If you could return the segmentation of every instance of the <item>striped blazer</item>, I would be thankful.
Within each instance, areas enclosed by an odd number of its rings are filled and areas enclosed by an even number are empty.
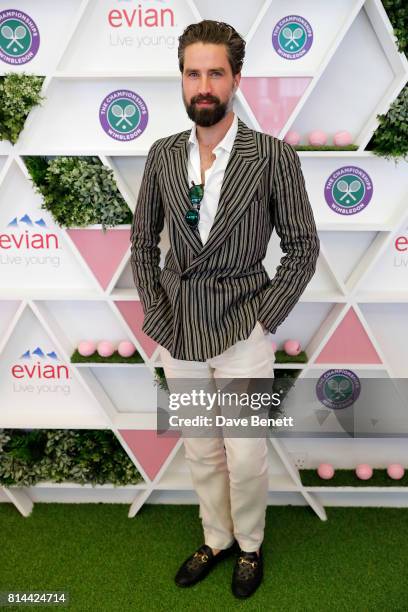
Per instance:
[[[131,229],[131,260],[132,272],[145,315],[142,330],[155,341],[169,350],[175,359],[202,361],[220,354],[236,342],[248,338],[258,319],[273,334],[294,307],[315,271],[320,243],[297,152],[292,146],[277,138],[251,129],[238,117],[238,129],[224,175],[217,211],[207,241],[202,244],[198,228],[193,229],[185,222],[185,212],[191,208],[188,195],[188,139],[192,129],[156,140],[149,150]],[[269,277],[262,263],[274,227],[280,239],[280,246],[284,253],[273,279]],[[166,220],[170,245],[161,270],[159,241]]]

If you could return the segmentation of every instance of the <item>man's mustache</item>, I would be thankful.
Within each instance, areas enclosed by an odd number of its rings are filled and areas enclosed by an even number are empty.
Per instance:
[[[218,99],[210,98],[195,98],[197,99],[193,99],[192,102],[194,104],[202,102],[213,102],[218,103],[219,101]]]

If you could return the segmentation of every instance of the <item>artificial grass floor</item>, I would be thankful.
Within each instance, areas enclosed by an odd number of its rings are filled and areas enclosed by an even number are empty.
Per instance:
[[[229,590],[234,558],[222,561],[203,582],[187,589],[178,588],[172,580],[178,567],[202,542],[202,531],[198,516],[198,506],[145,505],[134,519],[127,518],[128,505],[109,504],[36,504],[31,517],[23,518],[11,504],[2,503],[0,507],[1,542],[0,553],[0,590],[67,590],[70,597],[69,610],[82,612],[121,611],[217,611],[242,610],[291,612],[318,611],[389,612],[408,611],[408,509],[384,508],[327,508],[328,521],[323,522],[306,506],[268,506],[264,546],[265,574],[263,584],[249,600],[236,600]],[[3,609],[21,610],[22,606]]]

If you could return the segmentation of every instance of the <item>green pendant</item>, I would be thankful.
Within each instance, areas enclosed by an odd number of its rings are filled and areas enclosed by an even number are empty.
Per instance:
[[[197,226],[199,221],[199,212],[196,210],[190,210],[186,212],[185,218],[187,222],[188,225],[193,228]]]

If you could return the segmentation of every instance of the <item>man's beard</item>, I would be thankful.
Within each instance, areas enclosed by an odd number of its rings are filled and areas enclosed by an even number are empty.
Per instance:
[[[193,98],[191,104],[186,103],[184,95],[183,96],[184,104],[189,118],[198,125],[204,127],[209,127],[217,123],[224,118],[229,108],[229,101],[222,103],[220,102],[219,98],[211,96],[207,97],[203,97],[197,96]],[[198,107],[196,102],[207,101],[215,102],[212,106],[206,107]]]

